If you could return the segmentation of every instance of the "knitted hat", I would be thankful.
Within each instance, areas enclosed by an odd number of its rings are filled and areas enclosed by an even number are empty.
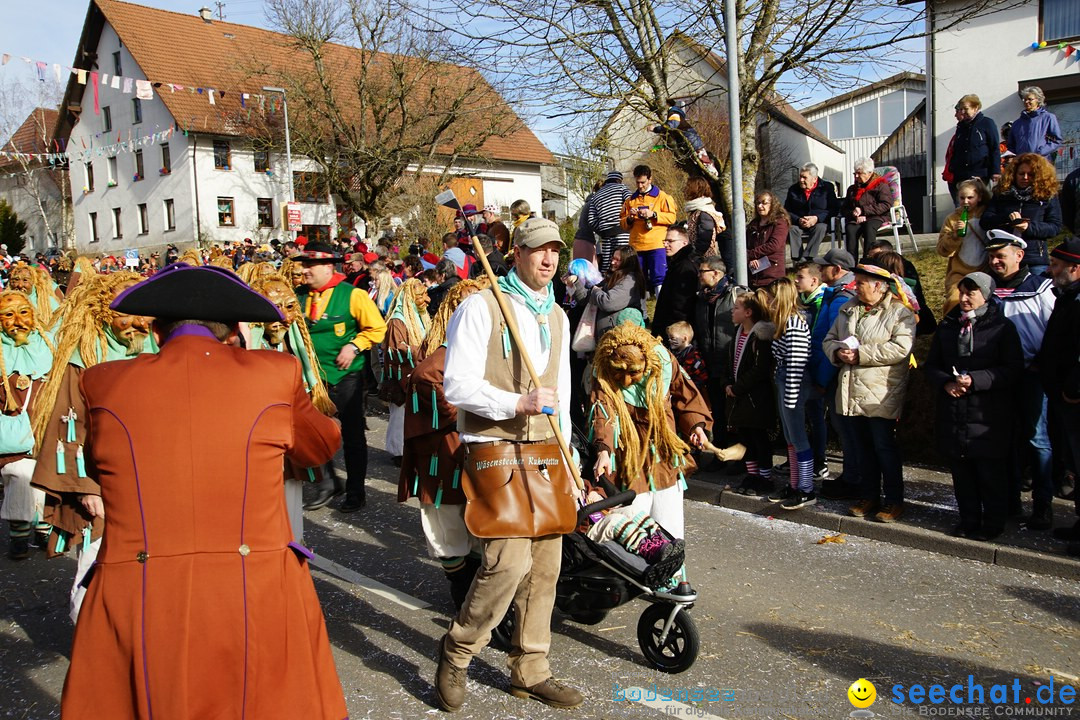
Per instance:
[[[975,285],[983,296],[985,300],[989,301],[993,296],[996,284],[993,278],[986,273],[977,271],[965,275],[960,283],[969,282]]]
[[[613,170],[608,172],[605,178],[605,182],[615,181],[620,183],[623,182],[624,178],[623,174],[619,171]]]
[[[1080,238],[1073,236],[1068,238],[1050,252],[1050,256],[1071,264],[1080,264]]]

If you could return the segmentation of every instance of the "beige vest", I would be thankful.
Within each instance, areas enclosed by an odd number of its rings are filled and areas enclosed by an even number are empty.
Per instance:
[[[504,356],[503,331],[506,325],[492,291],[488,289],[481,293],[493,321],[487,349],[485,379],[494,386],[505,391],[523,394],[531,392],[534,388],[517,348],[512,342],[509,356]],[[518,415],[508,420],[496,421],[459,409],[457,423],[459,432],[515,441],[542,441],[554,437],[547,415]],[[548,317],[551,346],[547,367],[540,374],[541,387],[557,387],[560,363],[568,358],[561,357],[560,348],[567,321],[564,312],[556,305]]]

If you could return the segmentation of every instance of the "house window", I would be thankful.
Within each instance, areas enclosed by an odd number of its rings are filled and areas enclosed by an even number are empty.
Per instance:
[[[143,155],[143,150],[136,150],[134,154],[135,168],[134,181],[140,181],[145,177]]]
[[[1040,9],[1041,39],[1048,42],[1056,42],[1080,38],[1080,6],[1073,0],[1041,0]]]
[[[85,162],[85,192],[94,192],[94,177],[93,162]]]
[[[171,157],[170,146],[166,143],[161,145],[161,165],[160,174],[167,175],[171,173]]]
[[[112,238],[117,239],[122,238],[121,208],[112,208],[113,233]]]
[[[108,132],[112,130],[111,108],[108,106],[104,106],[102,109],[102,114],[104,127],[104,131]]]
[[[219,226],[235,226],[234,205],[234,198],[230,197],[217,197],[217,203]]]
[[[254,150],[254,171],[264,173],[270,170],[269,153],[267,150]]]
[[[119,76],[123,74],[122,70],[121,57],[121,51],[117,51],[112,54],[113,60],[114,74]]]
[[[91,240],[92,244],[100,241],[98,230],[97,221],[97,213],[92,211],[89,215],[89,220]]]
[[[324,174],[317,172],[299,172],[294,174],[294,190],[296,200],[300,202],[313,203],[329,203],[329,186]]]
[[[215,140],[213,146],[214,150],[214,165],[215,169],[224,170],[230,169],[231,161],[230,145],[228,141]]]
[[[133,124],[138,124],[142,122],[143,118],[142,114],[141,101],[139,98],[135,98],[132,100],[133,114]]]
[[[164,199],[164,210],[166,229],[169,230],[176,230],[174,199]]]
[[[849,139],[853,137],[853,122],[851,109],[848,108],[829,115],[829,125],[830,127],[829,138],[834,140],[839,139]]]
[[[139,226],[139,235],[145,235],[149,233],[148,213],[147,204],[138,204]]]
[[[115,187],[117,184],[118,171],[117,170],[117,156],[108,157],[108,171],[107,182],[110,187]]]
[[[906,117],[908,109],[905,105],[905,91],[898,90],[879,97],[881,126],[883,133],[890,133],[895,129],[900,126]]]
[[[258,198],[257,201],[258,226],[261,228],[273,228],[273,198]]]
[[[854,137],[869,137],[879,135],[878,124],[878,103],[876,98],[856,105],[853,109],[854,113]]]
[[[828,116],[824,116],[815,120],[811,121],[811,123],[823,136],[828,137]]]

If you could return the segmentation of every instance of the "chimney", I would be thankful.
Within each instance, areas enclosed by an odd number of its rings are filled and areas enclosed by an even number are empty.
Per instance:
[[[209,24],[212,22],[212,10],[208,7],[204,6],[199,10],[199,14],[203,21]]]

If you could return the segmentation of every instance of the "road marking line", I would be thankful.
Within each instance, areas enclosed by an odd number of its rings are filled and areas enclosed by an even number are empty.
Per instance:
[[[638,699],[633,699],[632,701],[664,712],[667,716],[676,717],[696,718],[700,720],[726,720],[722,717],[706,713],[698,706],[687,705],[673,700],[669,700],[657,697],[651,700],[645,698],[647,692],[653,692],[654,696],[656,691],[648,691],[639,687],[628,687],[623,689],[627,696],[634,694],[638,695]]]
[[[311,559],[310,564],[319,569],[386,599],[413,610],[421,610],[431,607],[429,603],[404,593],[375,580],[358,573],[351,569],[320,555],[316,555]]]

